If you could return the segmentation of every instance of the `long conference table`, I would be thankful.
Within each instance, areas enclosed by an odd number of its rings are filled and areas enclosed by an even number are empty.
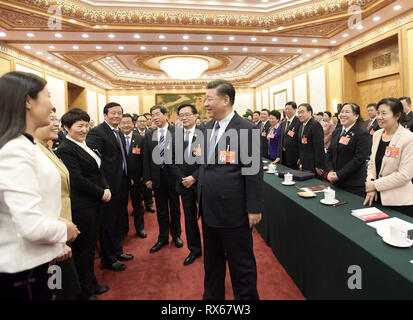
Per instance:
[[[256,227],[279,261],[307,299],[413,299],[413,248],[400,248],[391,246],[383,241],[374,228],[352,215],[351,210],[363,208],[363,198],[325,183],[317,179],[312,179],[302,182],[298,181],[292,186],[286,186],[281,183],[283,180],[275,174],[264,172],[263,207],[263,219]],[[323,191],[314,198],[303,198],[296,194],[299,190],[294,186],[305,187],[318,185],[327,185],[336,191],[336,199],[348,202],[346,204],[334,207],[325,205],[319,202],[324,196]],[[413,223],[413,219],[391,209],[375,206],[389,215]],[[277,171],[285,172],[288,168],[277,164]]]

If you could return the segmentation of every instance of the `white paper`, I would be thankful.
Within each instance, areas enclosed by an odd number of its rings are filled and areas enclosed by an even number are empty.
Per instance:
[[[306,187],[304,188],[300,188],[304,191],[309,192],[315,194],[313,193],[318,193],[323,192],[324,194],[324,190],[325,190],[327,189],[322,190],[318,191],[313,191]]]
[[[366,224],[376,229],[379,228],[385,228],[394,222],[397,222],[405,224],[408,229],[412,229],[413,228],[413,224],[403,220],[396,217],[392,217],[394,218],[390,218],[382,220],[371,222],[370,222]]]
[[[382,211],[375,207],[370,207],[372,208],[368,208],[352,210],[353,215],[360,216],[364,215],[377,213],[381,213]]]

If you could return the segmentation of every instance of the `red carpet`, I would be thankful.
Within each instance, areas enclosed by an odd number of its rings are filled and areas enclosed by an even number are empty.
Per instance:
[[[184,267],[183,262],[189,252],[186,246],[186,241],[184,225],[184,217],[181,213],[182,238],[185,247],[177,248],[171,242],[153,255],[149,253],[150,248],[156,243],[158,235],[158,228],[156,214],[146,212],[144,217],[145,221],[145,229],[148,234],[147,239],[142,239],[135,235],[135,230],[133,226],[133,217],[130,217],[130,230],[128,235],[124,240],[124,252],[133,254],[135,258],[130,261],[126,261],[127,269],[122,272],[116,272],[101,268],[100,259],[95,260],[95,273],[100,284],[110,286],[110,290],[98,298],[103,300],[202,300],[204,271],[203,266],[203,257],[196,259],[194,263]],[[258,232],[253,229],[254,251],[257,263],[258,277],[258,291],[261,300],[290,300],[305,299],[290,277],[277,260]],[[226,299],[234,300],[229,273],[227,270],[226,285]],[[129,207],[130,213],[133,208]]]

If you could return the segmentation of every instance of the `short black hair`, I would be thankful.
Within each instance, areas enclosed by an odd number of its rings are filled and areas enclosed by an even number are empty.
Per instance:
[[[353,102],[345,102],[347,103],[343,103],[341,108],[340,111],[341,112],[343,108],[347,105],[350,105],[353,113],[359,116],[357,122],[360,123],[363,121],[363,118],[362,118],[359,105]]]
[[[150,112],[152,115],[152,112],[158,109],[164,114],[164,115],[168,113],[168,111],[166,107],[162,104],[158,104],[153,106],[150,108]]]
[[[404,122],[405,118],[403,105],[402,104],[400,100],[392,97],[388,97],[390,98],[385,98],[379,101],[377,105],[377,109],[379,109],[380,106],[384,104],[389,106],[392,112],[395,117],[399,116],[398,123]]]
[[[297,109],[297,105],[296,102],[292,101],[290,101],[286,103],[285,106],[290,105],[291,105],[293,109]]]
[[[230,100],[230,104],[234,106],[235,98],[235,89],[233,85],[229,82],[225,80],[216,80],[211,82],[207,84],[207,89],[216,89],[217,95],[222,96],[220,97],[228,96]]]
[[[407,105],[411,105],[411,98],[409,97],[403,97],[399,98],[400,101],[405,100],[407,100],[405,101],[409,104]]]
[[[260,111],[256,110],[258,111],[254,111],[253,114],[257,114],[260,115],[261,114]]]
[[[377,104],[375,103],[371,103],[367,105],[366,109],[367,109],[371,107],[374,107],[377,111]]]
[[[178,111],[178,116],[180,111],[180,110],[186,107],[192,108],[191,109],[193,114],[198,114],[198,112],[195,106],[191,104],[181,104],[178,108],[177,113]]]
[[[122,115],[122,118],[128,117],[132,119],[133,123],[134,122],[133,117],[131,114],[127,113],[126,113]]]
[[[281,119],[281,114],[280,112],[276,110],[273,110],[269,112],[269,116],[271,116],[271,115],[275,117],[279,120]]]
[[[55,107],[52,107],[52,112],[56,113],[56,111],[57,111]]]
[[[106,114],[107,115],[110,108],[118,106],[121,107],[122,111],[123,114],[123,109],[119,103],[113,102],[109,102],[111,103],[106,104],[103,111],[105,115]]]
[[[331,112],[327,111],[325,111],[324,114],[327,114],[329,117],[330,119],[332,115]]]
[[[147,119],[147,116],[151,116],[151,114],[149,113],[144,113],[143,116],[145,116]]]
[[[322,116],[325,114],[322,112],[318,112],[317,115]]]
[[[84,111],[78,108],[74,108],[62,115],[61,122],[63,127],[66,126],[69,130],[75,122],[80,121],[85,121],[89,123],[90,121],[90,116]]]
[[[261,113],[264,111],[268,112],[266,113],[269,114],[269,110],[267,109],[263,109],[262,108]]]
[[[313,114],[313,110],[311,105],[307,103],[303,103],[299,105],[298,108],[303,107],[305,107],[307,111],[311,112],[312,116]]]

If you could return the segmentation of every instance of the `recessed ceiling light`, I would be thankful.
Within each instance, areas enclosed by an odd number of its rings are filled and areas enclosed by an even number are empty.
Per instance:
[[[266,48],[262,48],[261,51],[264,52],[268,50]]]
[[[183,47],[183,50],[186,51],[188,50],[188,47]]]
[[[112,39],[116,37],[115,36],[114,34],[109,34],[108,37]]]
[[[205,38],[208,40],[212,40],[212,36],[209,35]]]
[[[41,55],[44,54],[40,51],[37,51],[36,53],[37,55]]]
[[[306,57],[310,57],[312,55],[310,54],[306,54]]]
[[[64,67],[65,69],[69,68],[66,64]]]
[[[285,28],[281,26],[277,28],[279,29],[277,30],[281,30],[280,31],[284,29]]]
[[[235,40],[235,37],[234,36],[230,36],[229,39],[231,41]]]
[[[49,49],[54,50],[56,48],[54,47],[56,46],[52,45],[48,47]]]
[[[56,61],[56,64],[61,64],[61,62],[60,61]]]
[[[350,35],[346,33],[341,36],[345,38],[349,36]]]
[[[244,48],[241,50],[245,51],[248,51],[248,48]]]
[[[329,43],[334,44],[338,43],[337,42],[336,40],[333,40]]]
[[[76,70],[73,68],[71,68],[70,71],[72,71],[72,72]]]
[[[184,40],[188,40],[189,38],[189,36],[188,35],[184,35],[183,38]]]
[[[208,47],[204,47],[203,49],[204,51],[208,51],[210,49]]]
[[[68,21],[72,23],[77,23],[77,20],[71,19]]]
[[[57,38],[62,38],[63,37],[62,34],[58,33],[56,33],[55,36]]]
[[[281,47],[280,52],[284,52],[286,50],[282,48]]]
[[[158,38],[161,39],[165,39],[165,36],[163,35],[159,35]]]
[[[29,37],[33,37],[36,36],[32,33],[27,33],[27,36]]]
[[[252,37],[251,40],[252,41],[256,41],[258,39],[256,37]]]
[[[224,51],[228,51],[229,49],[226,47],[223,48]]]
[[[96,46],[97,51],[98,50],[101,50],[103,48],[100,46]]]
[[[5,32],[0,32],[0,37],[6,37],[7,36]]]
[[[397,5],[393,7],[393,10],[397,11],[401,9],[403,7],[401,5]]]
[[[124,50],[126,48],[123,46],[119,46],[118,49],[120,50]]]
[[[357,26],[357,30],[362,30],[364,27],[362,25],[358,25],[360,26]]]
[[[319,53],[319,50],[317,49],[313,51],[316,53]]]
[[[163,45],[162,50],[168,50],[168,49],[165,45],[164,47]]]
[[[52,57],[49,56],[45,58],[48,60],[52,60]]]
[[[300,63],[302,60],[303,62],[303,58],[299,58]]]
[[[278,39],[276,38],[272,38],[273,43],[274,42],[278,41]]]
[[[298,39],[293,39],[292,42],[296,42],[294,43],[298,42]]]
[[[135,34],[134,37],[136,39],[140,39],[140,35],[139,34]]]
[[[313,38],[312,43],[317,43],[319,41],[315,39],[314,40]]]
[[[31,46],[27,45],[26,46],[25,44],[24,49],[29,50],[31,49]]]
[[[145,46],[141,46],[140,49],[142,50],[146,50],[146,47]]]
[[[372,19],[375,21],[379,21],[381,18],[382,17],[376,16]]]
[[[302,52],[302,49],[297,49],[297,52],[300,53]]]
[[[75,45],[72,47],[74,50],[78,50],[79,48],[79,46]]]
[[[82,34],[83,39],[84,38],[88,38],[90,36],[87,34]]]

